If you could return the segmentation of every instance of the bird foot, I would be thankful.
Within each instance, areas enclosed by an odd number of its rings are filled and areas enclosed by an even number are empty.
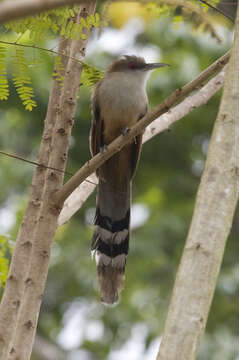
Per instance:
[[[130,130],[130,128],[126,127],[125,127],[122,132],[122,135],[125,136]]]
[[[106,149],[107,151],[107,145],[104,145],[100,147],[100,153],[103,154]]]

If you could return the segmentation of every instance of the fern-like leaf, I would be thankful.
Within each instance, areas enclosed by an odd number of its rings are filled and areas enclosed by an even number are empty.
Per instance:
[[[64,76],[62,74],[64,70],[64,66],[62,62],[62,58],[61,55],[57,55],[55,58],[55,68],[52,75],[53,75],[54,79],[60,83],[62,85],[64,78]]]
[[[11,30],[19,34],[19,33],[23,34],[29,30],[31,39],[35,42],[39,42],[39,40],[51,33],[54,35],[58,34],[67,38],[76,39],[84,37],[83,29],[89,29],[93,27],[100,27],[105,25],[105,22],[102,21],[99,14],[95,13],[94,15],[88,16],[84,19],[82,16],[80,24],[75,24],[75,18],[78,11],[78,5],[70,8],[66,7],[44,12],[34,16],[27,17],[23,19],[17,21],[5,23],[4,26],[7,30]]]
[[[90,87],[96,84],[103,76],[103,72],[96,68],[90,65],[84,63],[83,66],[83,72],[81,78],[81,84],[83,85],[90,86]]]
[[[4,46],[0,46],[0,100],[7,100],[9,96],[9,87],[7,77],[6,64],[5,59],[6,61],[6,47]]]
[[[13,76],[13,82],[17,92],[26,110],[31,111],[35,106],[36,108],[36,103],[33,99],[34,95],[33,89],[31,85],[31,79],[27,72],[28,70],[28,65],[24,55],[24,49],[22,49],[16,48],[15,65],[16,71]]]

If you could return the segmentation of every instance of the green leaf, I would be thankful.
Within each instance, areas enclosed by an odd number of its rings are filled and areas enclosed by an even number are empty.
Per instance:
[[[7,71],[6,70],[6,47],[1,45],[0,48],[0,100],[7,100],[9,96],[9,88],[8,81],[6,75]]]

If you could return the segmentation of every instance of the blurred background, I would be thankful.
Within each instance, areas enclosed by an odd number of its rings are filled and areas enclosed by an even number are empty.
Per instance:
[[[34,352],[31,360],[116,360],[123,359],[152,360],[156,358],[174,281],[193,211],[195,198],[206,156],[211,133],[217,114],[221,94],[219,93],[206,104],[172,126],[169,131],[160,134],[144,145],[142,156],[133,184],[132,227],[131,240],[126,272],[126,283],[119,305],[110,309],[100,303],[97,287],[96,267],[90,253],[90,242],[93,229],[92,224],[95,208],[95,193],[89,198],[81,209],[69,222],[58,229],[52,249],[51,261],[46,290],[42,306]],[[143,56],[148,61],[168,62],[172,67],[154,71],[149,79],[147,89],[151,109],[157,105],[174,90],[188,82],[229,49],[233,38],[233,23],[212,10],[207,14],[218,36],[214,35],[192,15],[183,18],[178,7],[172,17],[166,12],[159,13],[153,3],[143,7],[137,2],[115,3],[100,1],[98,10],[109,24],[101,30],[97,29],[93,32],[87,50],[86,62],[103,70],[117,57],[124,54]],[[229,239],[210,314],[205,335],[201,343],[198,360],[239,360],[239,241],[239,221],[237,212]],[[10,79],[11,95],[8,101],[0,103],[1,130],[0,135],[0,150],[20,155],[31,160],[36,160],[46,112],[53,68],[54,58],[51,54],[30,48],[26,53],[32,65],[31,73],[37,106],[32,112],[27,112],[20,103]],[[34,169],[32,165],[0,155],[0,249],[6,241],[14,245],[19,225],[23,215]],[[92,89],[80,85],[76,120],[72,135],[67,170],[73,173],[79,169],[90,156],[88,141],[91,117],[90,100]],[[220,3],[221,9],[233,17],[236,10],[236,1],[224,1]],[[43,39],[36,45],[57,50],[57,41],[53,38]],[[3,39],[16,40],[16,34],[5,33]],[[12,70],[9,63],[9,74]]]

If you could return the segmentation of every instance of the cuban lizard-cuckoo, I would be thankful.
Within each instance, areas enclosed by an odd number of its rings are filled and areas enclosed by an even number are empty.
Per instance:
[[[119,294],[123,287],[125,267],[129,246],[129,236],[131,193],[131,182],[141,153],[142,135],[137,135],[134,140],[104,163],[97,171],[99,182],[98,186],[94,233],[92,240],[92,248],[96,258],[101,301],[109,305],[117,302]],[[93,116],[90,140],[91,153],[94,155],[101,151],[118,136],[122,134],[146,114],[148,105],[146,90],[146,81],[151,70],[168,65],[163,63],[146,63],[143,58],[134,56],[125,56],[112,64],[106,72],[103,78],[97,83],[92,96],[92,108]]]

